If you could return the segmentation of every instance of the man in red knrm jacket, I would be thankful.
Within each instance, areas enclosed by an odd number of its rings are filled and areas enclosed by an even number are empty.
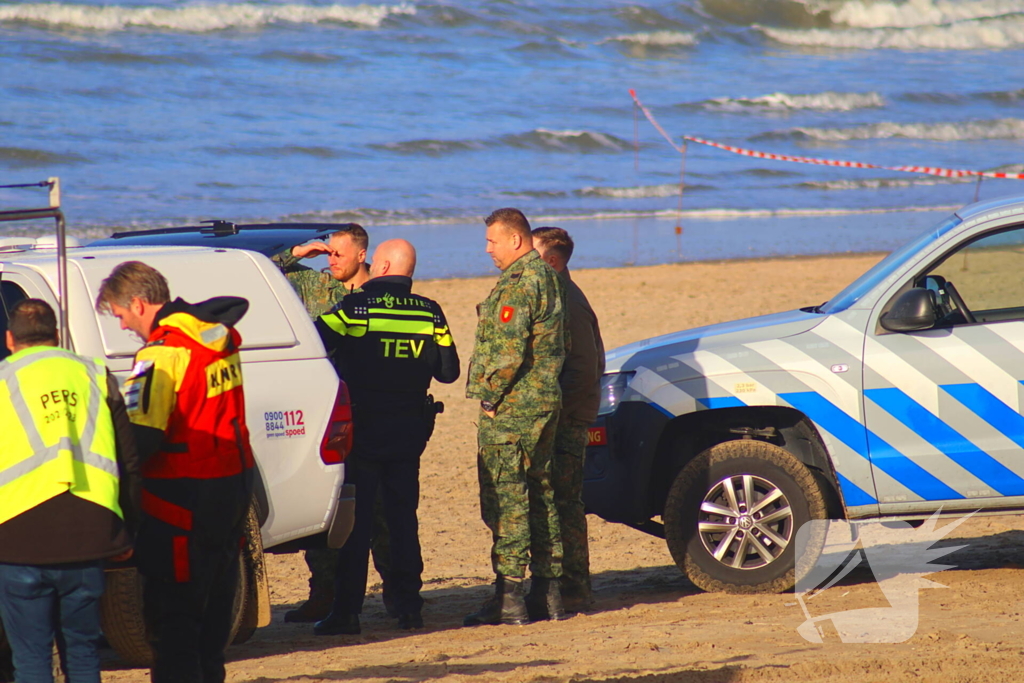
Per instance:
[[[139,261],[120,263],[101,284],[96,307],[119,318],[122,329],[130,329],[147,342],[137,354],[125,391],[128,414],[135,428],[143,476],[142,517],[135,550],[139,571],[145,576],[144,611],[155,660],[151,674],[154,683],[221,682],[225,679],[224,652],[229,640],[243,526],[251,497],[253,459],[246,422],[239,348],[242,340],[234,327],[248,309],[248,301],[235,297],[220,297],[196,304],[170,298],[166,279],[158,271]]]

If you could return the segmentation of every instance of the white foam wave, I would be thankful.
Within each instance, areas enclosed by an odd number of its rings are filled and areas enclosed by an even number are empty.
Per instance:
[[[388,16],[415,14],[415,7],[410,4],[386,5],[331,5],[319,6],[295,4],[267,5],[247,4],[209,4],[169,8],[153,6],[126,7],[122,6],[101,6],[61,3],[26,3],[0,6],[0,23],[24,23],[51,28],[64,28],[99,31],[120,31],[132,28],[139,28],[198,33],[236,29],[254,29],[280,24],[309,24],[330,23],[347,24],[371,28],[378,27]]]
[[[951,184],[973,183],[977,180],[973,178],[948,178],[920,179],[892,178],[890,179],[874,178],[875,179],[816,181],[801,182],[797,187],[809,189],[833,191],[849,190],[880,189],[902,188]]]
[[[663,184],[661,185],[626,187],[603,187],[595,186],[582,188],[577,194],[585,196],[621,199],[635,199],[679,196],[679,184]]]
[[[799,30],[758,27],[771,40],[790,46],[852,49],[961,50],[1005,49],[1024,45],[1024,16],[1014,16],[1001,19],[965,22],[947,25],[909,28],[895,28],[828,30],[823,29]]]
[[[829,142],[839,142],[857,140],[901,138],[940,141],[991,140],[1009,139],[1013,140],[1024,139],[1024,119],[1006,119],[934,123],[902,123],[884,122],[848,128],[826,128],[800,127],[781,133],[773,133],[763,137],[775,138],[784,137]]]
[[[698,37],[693,33],[674,31],[655,31],[620,35],[604,39],[601,43],[623,43],[633,45],[649,47],[686,47],[698,45]]]
[[[752,98],[715,98],[701,103],[702,107],[715,110],[739,112],[753,109],[763,111],[785,111],[806,110],[829,111],[849,111],[859,109],[885,107],[885,99],[876,92],[860,93],[844,93],[828,91],[827,92],[808,94],[790,94],[779,92]]]
[[[543,141],[546,145],[568,149],[575,146],[589,146],[594,145],[616,151],[628,149],[628,144],[614,137],[604,133],[580,130],[555,130],[539,128],[534,131],[539,140]]]
[[[834,24],[860,28],[880,28],[934,26],[964,21],[1000,17],[1011,14],[1024,12],[1024,0],[962,0],[954,2],[949,0],[908,0],[904,2],[895,2],[864,0],[848,0],[840,3],[830,2],[812,4],[819,8],[828,10]]]

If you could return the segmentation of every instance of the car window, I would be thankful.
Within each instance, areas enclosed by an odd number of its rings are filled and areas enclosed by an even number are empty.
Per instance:
[[[959,247],[926,273],[927,277],[918,281],[920,285],[935,290],[940,306],[955,310],[947,322],[954,325],[967,323],[964,315],[954,313],[960,304],[955,300],[958,294],[964,306],[977,322],[992,322],[1024,319],[1024,226],[1016,226],[1010,229],[988,234]]]
[[[928,229],[916,238],[890,254],[822,306],[820,312],[830,314],[845,310],[853,306],[864,296],[900,268],[911,258],[934,241],[961,223],[961,219],[955,214],[946,218],[936,226]]]
[[[0,315],[0,348],[0,361],[11,354],[3,341],[6,337],[6,332],[8,328],[8,311],[18,302],[26,298],[26,294],[17,284],[7,281],[0,281]]]

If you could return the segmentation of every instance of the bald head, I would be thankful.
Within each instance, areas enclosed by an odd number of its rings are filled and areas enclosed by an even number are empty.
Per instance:
[[[387,275],[412,277],[416,266],[416,252],[412,244],[402,239],[392,239],[381,243],[374,252],[370,269],[370,277],[375,278]]]

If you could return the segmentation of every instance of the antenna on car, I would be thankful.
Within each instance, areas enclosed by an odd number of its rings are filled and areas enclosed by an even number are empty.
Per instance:
[[[10,222],[54,218],[56,222],[58,267],[58,314],[60,345],[65,348],[70,348],[70,340],[68,326],[68,309],[66,235],[65,219],[60,207],[60,181],[58,177],[51,177],[46,180],[34,183],[0,185],[0,189],[43,187],[49,188],[48,207],[35,209],[17,209],[0,211],[0,222]]]

